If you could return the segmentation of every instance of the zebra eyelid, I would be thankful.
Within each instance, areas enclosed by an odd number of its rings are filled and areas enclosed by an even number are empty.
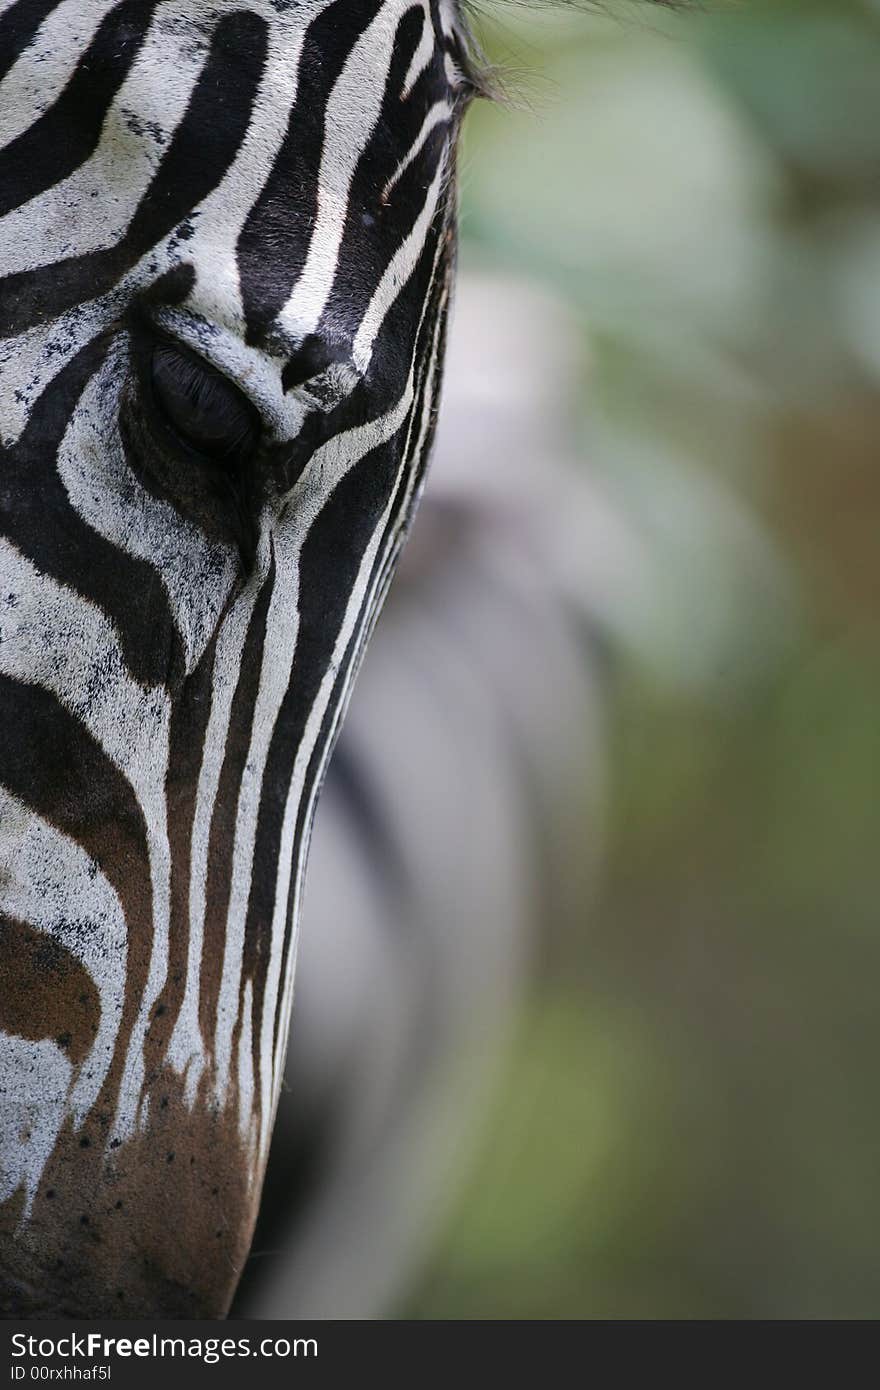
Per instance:
[[[265,432],[265,422],[257,402],[231,377],[189,345],[147,321],[133,324],[131,335],[133,361],[140,399],[150,418],[148,422],[154,430],[159,429],[164,443],[170,443],[189,461],[208,465],[234,461],[241,462],[255,452]],[[167,353],[166,364],[175,357],[179,359],[182,388],[187,370],[203,376],[205,395],[210,397],[212,388],[226,394],[217,396],[218,405],[239,407],[244,425],[237,440],[230,438],[228,450],[218,440],[215,452],[199,447],[199,442],[189,437],[170,407],[169,396],[173,390],[173,374],[165,376],[169,392],[158,390],[155,372],[156,354]]]
[[[286,392],[282,381],[283,368],[297,344],[284,342],[285,334],[273,334],[272,341],[256,347],[247,344],[239,334],[216,324],[196,313],[176,306],[150,304],[139,308],[135,328],[169,342],[194,355],[233,384],[249,402],[260,417],[264,439],[273,444],[285,444],[298,436],[311,403],[302,400],[297,392]]]

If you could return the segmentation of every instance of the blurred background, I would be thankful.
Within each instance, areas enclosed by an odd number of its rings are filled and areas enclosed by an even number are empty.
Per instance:
[[[880,1109],[877,1105],[880,805],[880,469],[880,4],[875,0],[709,0],[683,14],[633,3],[589,14],[488,3],[478,24],[489,55],[505,72],[510,105],[478,105],[469,118],[463,166],[463,266],[470,275],[501,274],[557,302],[572,324],[568,431],[579,458],[638,540],[638,576],[607,585],[600,598],[609,676],[605,739],[605,824],[598,886],[575,925],[550,924],[533,944],[530,980],[512,1047],[482,1113],[479,1157],[463,1156],[459,1194],[427,1267],[395,1311],[426,1318],[736,1317],[876,1317],[880,1311]]]

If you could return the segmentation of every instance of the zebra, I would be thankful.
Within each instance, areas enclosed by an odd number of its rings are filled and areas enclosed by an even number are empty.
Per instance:
[[[307,849],[317,796],[361,658],[419,499],[435,424],[455,257],[457,140],[464,113],[482,85],[465,16],[452,0],[10,0],[0,9],[0,978],[0,1306],[6,1316],[220,1316],[226,1313],[251,1241],[285,1057]]]

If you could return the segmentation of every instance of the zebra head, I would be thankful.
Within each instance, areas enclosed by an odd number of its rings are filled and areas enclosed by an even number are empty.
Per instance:
[[[22,1313],[218,1316],[226,1310],[248,1249],[273,1120],[290,1013],[303,869],[315,799],[367,635],[374,620],[417,498],[434,421],[454,243],[454,148],[470,86],[460,17],[451,0],[7,0],[0,4],[0,961],[0,1310]]]

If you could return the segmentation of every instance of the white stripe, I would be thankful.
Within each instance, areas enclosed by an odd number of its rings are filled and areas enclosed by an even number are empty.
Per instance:
[[[154,769],[163,768],[167,758],[169,704],[166,692],[158,687],[145,687],[133,680],[125,663],[114,626],[94,604],[40,572],[5,539],[0,540],[0,672],[16,680],[40,686],[51,693],[78,719],[137,791],[151,799],[160,784]]]
[[[442,158],[420,214],[409,235],[391,259],[375,291],[355,337],[352,354],[356,369],[364,374],[369,365],[376,338],[389,311],[409,280],[424,249],[426,236],[435,213],[446,175],[446,159]]]
[[[238,1086],[238,1116],[239,1130],[242,1140],[246,1141],[254,1125],[254,1100],[255,1088],[254,1084],[252,1042],[253,1038],[253,987],[250,979],[244,986],[242,1006],[242,1023],[239,1037],[237,1078]]]
[[[0,85],[0,149],[28,129],[57,99],[66,85],[105,15],[117,4],[119,0],[62,0],[41,24],[32,41],[15,62]]]
[[[4,830],[0,846],[0,911],[50,936],[83,965],[95,985],[100,1000],[100,1019],[92,1047],[77,1070],[67,1103],[76,1128],[81,1125],[94,1104],[110,1066],[117,1037],[125,988],[127,951],[125,918],[118,896],[91,856],[79,845],[44,820],[0,786],[0,823]]]
[[[149,799],[140,797],[146,821],[153,906],[153,934],[148,975],[135,1023],[132,1029],[120,1086],[119,1104],[112,1132],[108,1137],[108,1144],[114,1139],[124,1140],[131,1137],[138,1123],[145,1127],[148,1118],[146,1105],[139,1109],[145,1078],[144,1045],[153,1009],[167,979],[170,917],[170,850],[167,831],[167,811],[161,791]],[[163,785],[167,768],[167,748],[166,761],[158,766]]]
[[[191,843],[187,961],[184,997],[169,1044],[167,1060],[185,1079],[185,1103],[192,1109],[206,1064],[205,1047],[199,1020],[199,1008],[206,913],[206,896],[210,834],[219,783],[229,732],[232,703],[241,666],[244,643],[256,600],[266,576],[268,544],[263,537],[254,574],[225,619],[218,635],[212,678],[211,708],[205,738],[197,788]]]
[[[71,1063],[57,1043],[44,1039],[34,1042],[0,1032],[0,1204],[24,1188],[24,1198],[21,1226],[31,1217],[37,1188],[67,1115],[67,1103],[72,1071]]]
[[[33,407],[48,385],[86,343],[107,328],[119,313],[121,294],[115,293],[93,302],[78,306],[58,319],[39,324],[21,334],[0,340],[0,441],[6,448],[15,444],[28,423]]]
[[[403,175],[420,153],[432,131],[439,125],[452,119],[453,109],[446,101],[436,103],[427,114],[417,138],[386,184],[382,196],[382,201],[387,202],[392,191]]]
[[[457,34],[460,28],[458,8],[459,0],[439,0],[439,13],[442,29],[445,35],[450,38]]]
[[[239,572],[239,560],[232,545],[209,540],[199,528],[182,517],[174,507],[151,496],[131,472],[119,433],[119,393],[128,373],[125,344],[116,344],[84,391],[63,438],[58,455],[58,470],[75,511],[100,535],[126,553],[152,565],[165,590],[183,646],[185,669],[193,671],[217,626]]]
[[[215,1095],[222,1100],[228,1089],[234,1028],[238,1015],[247,908],[250,898],[257,827],[266,762],[280,707],[289,687],[298,629],[298,562],[304,534],[297,522],[286,530],[279,528],[275,536],[275,574],[266,625],[259,685],[254,710],[249,746],[239,790],[233,849],[230,900],[227,914],[221,982],[218,1000],[214,1046],[215,1070]]]
[[[195,234],[186,245],[187,257],[195,267],[197,279],[187,302],[214,324],[220,324],[244,339],[245,331],[237,253],[239,235],[270,174],[287,131],[290,112],[296,99],[304,32],[279,35],[277,21],[268,31],[269,50],[266,64],[244,140],[232,166],[215,190],[200,204],[194,218]]]
[[[0,218],[0,245],[3,249],[1,268],[4,275],[48,265],[57,260],[113,247],[123,236],[163,158],[171,136],[184,115],[207,54],[207,40],[193,21],[193,0],[164,0],[130,71],[109,108],[98,147],[92,156],[64,180]],[[175,32],[183,23],[186,27],[182,35]]]
[[[351,183],[357,164],[380,114],[397,24],[401,13],[412,6],[412,0],[388,0],[355,44],[327,102],[324,145],[318,181],[318,210],[302,275],[278,318],[283,328],[299,340],[314,332],[331,292],[348,211]]]
[[[423,13],[423,27],[419,43],[415,51],[405,78],[401,94],[401,100],[405,101],[410,95],[418,79],[428,66],[434,53],[435,43],[433,28],[429,11],[426,9]]]

